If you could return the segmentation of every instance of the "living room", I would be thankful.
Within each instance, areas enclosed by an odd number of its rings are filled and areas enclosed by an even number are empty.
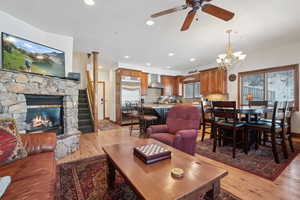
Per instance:
[[[300,21],[298,14],[300,3],[295,0],[284,2],[273,0],[269,2],[207,0],[106,2],[100,0],[50,1],[24,1],[10,0],[0,2],[0,30],[1,34],[0,79],[0,200],[37,199],[75,200],[158,199],[246,199],[300,199],[299,186],[300,172],[299,168],[300,156],[299,71],[300,29],[297,25]]]

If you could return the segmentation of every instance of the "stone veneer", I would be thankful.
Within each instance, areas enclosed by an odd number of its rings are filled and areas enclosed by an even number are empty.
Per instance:
[[[18,130],[19,128],[20,133],[25,133],[26,127],[26,118],[27,108],[25,94],[44,95],[57,95],[64,96],[63,100],[64,114],[64,135],[58,137],[56,153],[56,157],[60,158],[75,151],[79,148],[79,141],[80,133],[78,130],[78,102],[79,82],[72,80],[34,74],[19,72],[5,71],[7,70],[0,69],[0,118],[12,118],[16,119]]]

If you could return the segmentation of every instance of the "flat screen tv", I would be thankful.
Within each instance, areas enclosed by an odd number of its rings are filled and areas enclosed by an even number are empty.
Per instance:
[[[65,52],[52,48],[18,37],[6,33],[2,33],[2,65],[3,69],[28,72],[46,75],[61,77],[65,77]]]

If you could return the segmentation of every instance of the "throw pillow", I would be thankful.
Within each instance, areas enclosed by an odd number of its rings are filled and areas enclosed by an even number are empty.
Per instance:
[[[21,159],[27,156],[27,153],[24,147],[17,129],[16,124],[14,119],[0,119],[0,166],[11,162],[16,160]]]
[[[0,198],[2,197],[8,187],[11,182],[11,177],[7,176],[5,177],[0,177]]]

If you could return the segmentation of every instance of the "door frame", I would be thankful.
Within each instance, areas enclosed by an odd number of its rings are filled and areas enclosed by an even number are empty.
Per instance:
[[[105,81],[98,81],[97,83],[97,87],[99,83],[102,84],[103,84],[103,119],[107,118],[106,117],[105,113],[106,115],[106,109],[105,108],[106,104],[105,101],[106,97],[105,92],[105,88],[106,84]],[[99,115],[98,116],[99,118]]]

